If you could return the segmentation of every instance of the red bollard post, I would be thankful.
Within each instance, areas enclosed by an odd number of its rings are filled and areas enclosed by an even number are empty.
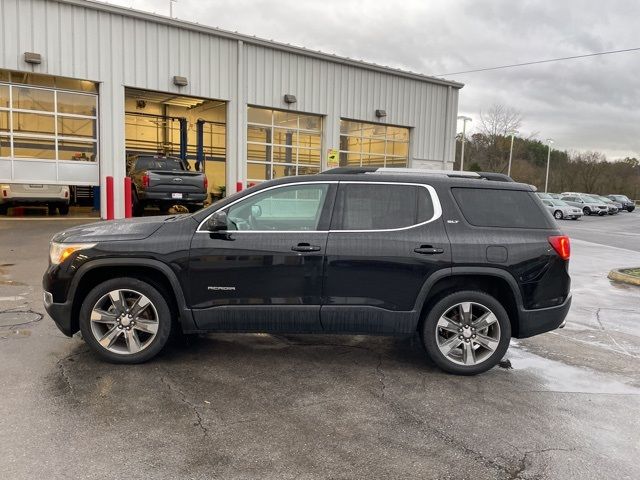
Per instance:
[[[124,192],[125,218],[132,218],[132,181],[130,177],[124,177]]]
[[[106,200],[107,220],[114,220],[114,180],[112,176],[106,176]]]
[[[243,186],[242,182],[237,182],[236,187],[236,191],[239,192],[243,190]]]

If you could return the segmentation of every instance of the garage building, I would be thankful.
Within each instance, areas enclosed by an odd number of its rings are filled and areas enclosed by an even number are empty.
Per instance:
[[[458,96],[462,84],[301,48],[148,13],[85,0],[1,0],[0,5],[0,182],[104,187],[107,176],[114,177],[116,218],[124,216],[124,178],[127,174],[127,160],[136,154],[163,154],[181,157],[205,171],[213,198],[270,178],[318,172],[330,167],[360,165],[447,169],[453,166]],[[105,188],[101,188],[102,213],[105,217]]]

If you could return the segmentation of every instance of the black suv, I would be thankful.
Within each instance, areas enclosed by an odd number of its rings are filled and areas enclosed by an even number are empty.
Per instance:
[[[511,337],[528,337],[561,327],[570,307],[569,242],[528,185],[484,179],[479,174],[367,168],[351,169],[340,168],[317,175],[285,178],[266,182],[224,199],[194,214],[101,222],[65,230],[52,238],[49,266],[43,278],[45,307],[62,332],[69,336],[80,330],[85,341],[101,356],[113,362],[132,363],[149,360],[163,348],[173,328],[188,333],[215,332],[341,333],[348,334],[409,335],[419,332],[429,357],[444,370],[459,374],[475,374],[493,367],[505,354]]]

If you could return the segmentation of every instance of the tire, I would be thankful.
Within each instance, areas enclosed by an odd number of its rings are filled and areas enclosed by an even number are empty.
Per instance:
[[[556,210],[554,213],[554,218],[558,220],[559,220],[563,219],[563,214],[560,210]]]
[[[598,214],[599,216],[603,216],[607,215],[607,212],[599,212]]]
[[[61,215],[68,215],[69,213],[69,205],[67,204],[61,204],[58,206],[58,210],[60,214]]]
[[[52,204],[48,204],[50,205],[47,205],[48,210],[48,214],[49,216],[53,216],[56,215],[56,205]]]
[[[141,363],[150,360],[164,348],[171,334],[173,322],[171,310],[163,295],[153,286],[143,281],[133,278],[123,277],[105,281],[92,289],[82,302],[79,318],[80,329],[84,340],[100,357],[112,363],[129,364]],[[138,297],[140,302],[145,304],[137,316],[132,317],[126,315],[127,310],[119,308],[122,302],[119,292],[123,292],[126,305],[130,308],[134,307],[134,303]],[[109,347],[100,343],[98,339],[112,340]],[[125,313],[120,318],[117,312]],[[98,308],[102,314],[93,311]],[[111,300],[114,296],[117,300]]]
[[[132,214],[137,217],[139,216],[143,216],[144,212],[144,204],[139,200],[138,195],[135,189],[132,192]]]
[[[0,205],[0,215],[7,215],[9,207],[7,205],[3,204],[4,205]]]
[[[591,215],[591,211],[588,207],[584,207],[583,209],[583,213],[585,216],[589,216]]]
[[[505,354],[509,346],[511,335],[511,325],[507,314],[503,306],[493,297],[483,292],[466,290],[455,292],[444,297],[437,301],[428,312],[422,325],[421,335],[427,354],[436,365],[446,372],[458,375],[475,375],[486,371],[498,364]],[[493,314],[488,317],[493,320],[490,325],[482,329],[478,328],[478,336],[482,330],[483,342],[493,348],[486,348],[477,343],[476,337],[466,338],[477,333],[469,328],[463,328],[462,332],[455,326],[455,322],[450,320],[444,320],[445,316],[453,318],[457,315],[461,304],[470,306],[469,310],[472,315],[472,322],[477,321],[486,312]],[[450,349],[451,357],[442,352],[447,348],[446,341],[460,344]],[[463,352],[468,349],[464,345],[471,345],[472,357],[467,365],[463,364],[470,358]],[[447,325],[449,329],[444,329],[442,325]],[[457,332],[450,331],[453,326]],[[473,322],[466,324],[473,327]]]

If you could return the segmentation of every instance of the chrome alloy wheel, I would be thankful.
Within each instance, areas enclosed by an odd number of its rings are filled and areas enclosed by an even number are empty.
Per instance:
[[[148,347],[156,336],[159,326],[159,319],[157,310],[148,297],[136,291],[128,289],[119,289],[110,291],[98,300],[91,311],[90,322],[91,331],[94,337],[101,346],[111,352],[123,355],[129,355],[137,353]]]
[[[435,334],[437,346],[442,354],[450,361],[456,364],[469,366],[480,364],[489,358],[499,346],[501,332],[498,320],[494,313],[487,307],[478,303],[470,302],[462,302],[451,307],[439,318]]]

